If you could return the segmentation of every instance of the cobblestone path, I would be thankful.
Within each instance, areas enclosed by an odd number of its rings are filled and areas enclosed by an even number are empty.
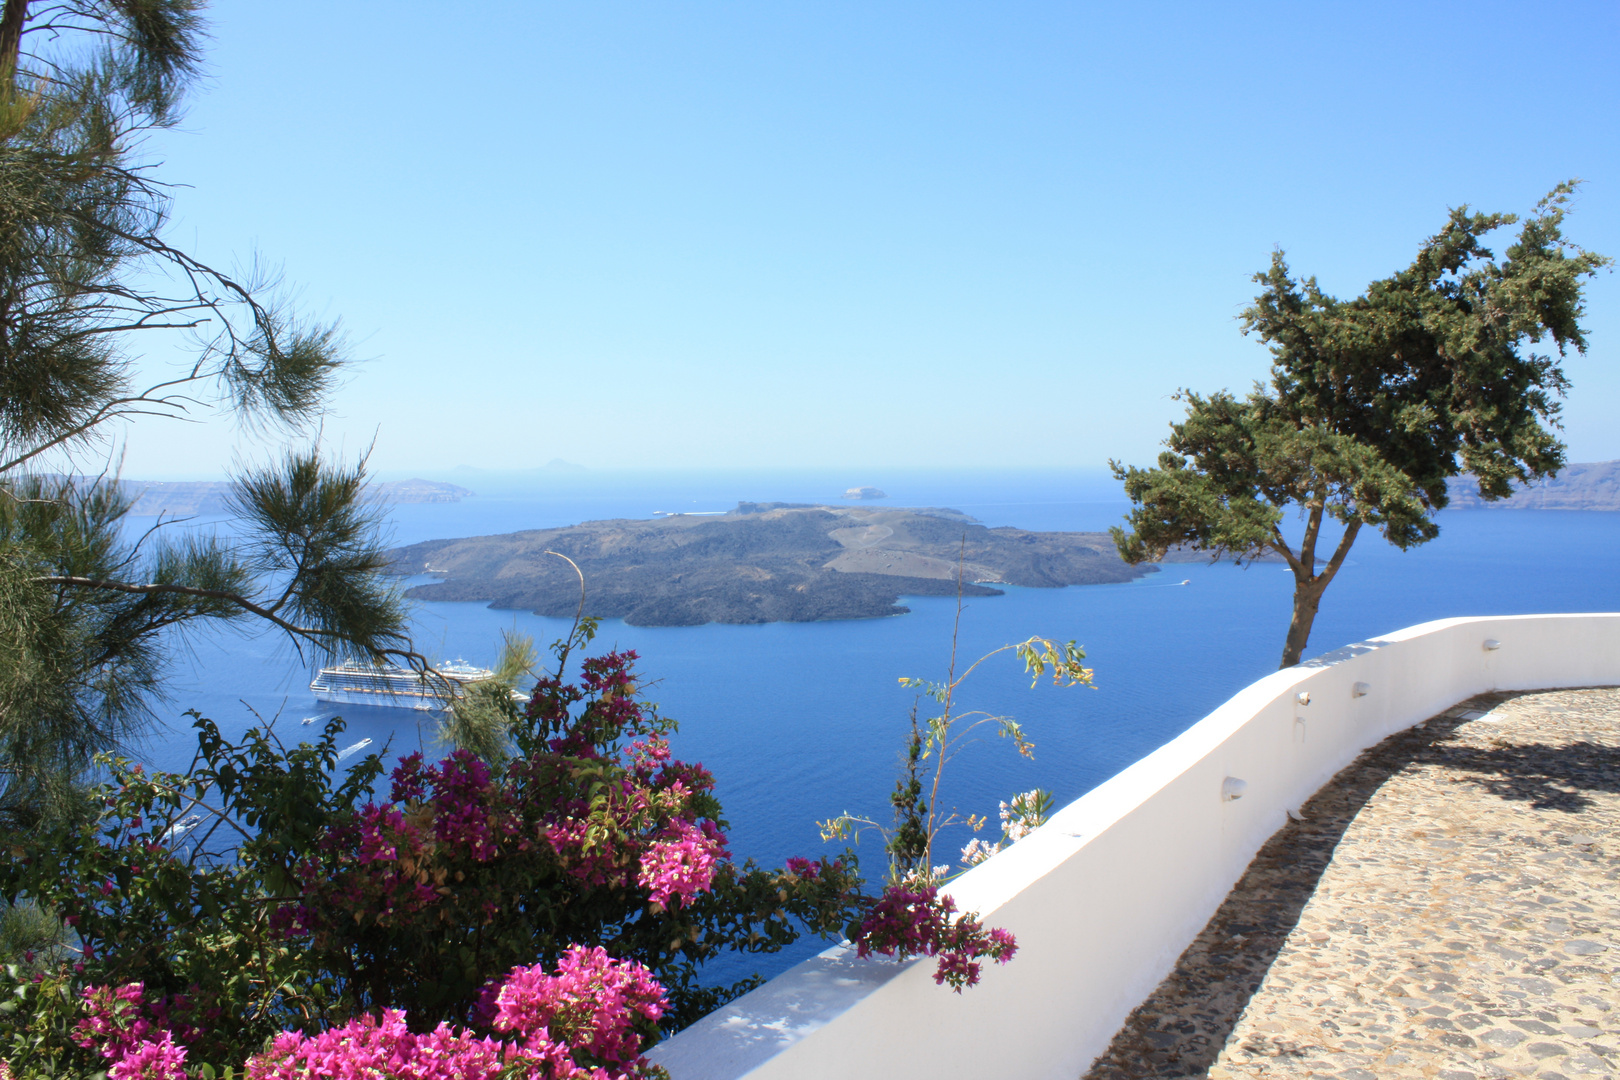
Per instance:
[[[1161,1077],[1260,1078],[1337,1077],[1343,1080],[1620,1077],[1620,688],[1487,695],[1470,700],[1368,751],[1310,800],[1302,816],[1271,839],[1172,973],[1131,1017],[1085,1080]]]

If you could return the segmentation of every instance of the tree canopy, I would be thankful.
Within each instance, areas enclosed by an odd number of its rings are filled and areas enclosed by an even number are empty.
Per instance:
[[[200,61],[203,28],[196,0],[90,0],[66,5],[6,0],[0,12],[0,820],[22,825],[54,804],[96,750],[113,749],[148,723],[163,688],[163,659],[175,633],[190,625],[256,618],[288,634],[298,649],[377,656],[406,650],[404,607],[376,573],[384,567],[376,511],[361,502],[364,467],[334,465],[313,449],[289,451],[277,465],[249,472],[235,486],[241,529],[231,538],[123,535],[129,498],[106,463],[116,460],[117,421],[162,417],[194,419],[220,408],[243,424],[294,438],[312,437],[343,355],[337,327],[308,321],[277,300],[270,282],[220,271],[164,239],[172,191],[143,155],[146,137],[175,123]],[[182,358],[177,368],[153,375],[146,357],[159,339]]]
[[[1280,250],[1256,280],[1264,289],[1242,316],[1243,331],[1267,343],[1272,355],[1271,381],[1246,394],[1179,392],[1188,414],[1172,427],[1156,469],[1111,465],[1135,506],[1114,536],[1123,558],[1132,563],[1155,559],[1179,547],[1247,561],[1275,554],[1287,562],[1295,577],[1294,611],[1281,661],[1286,668],[1302,657],[1321,596],[1364,526],[1375,528],[1402,550],[1438,536],[1435,513],[1447,505],[1447,480],[1467,471],[1485,499],[1506,498],[1518,485],[1553,475],[1566,461],[1555,431],[1568,382],[1560,363],[1570,349],[1584,353],[1582,284],[1611,261],[1566,241],[1561,227],[1575,183],[1559,184],[1526,218],[1454,209],[1442,230],[1424,242],[1412,264],[1347,301],[1325,294],[1314,279],[1295,280]],[[1488,234],[1515,223],[1521,226],[1499,261],[1485,243]],[[1290,506],[1303,517],[1303,533],[1292,542],[1281,527]],[[1330,552],[1322,530],[1330,518],[1343,527]]]

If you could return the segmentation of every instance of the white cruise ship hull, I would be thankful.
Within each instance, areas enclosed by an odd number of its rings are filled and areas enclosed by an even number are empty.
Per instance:
[[[436,710],[443,706],[442,699],[419,694],[399,693],[386,690],[352,689],[337,689],[320,686],[318,682],[310,684],[315,697],[319,701],[337,704],[351,704],[412,709],[422,711]]]
[[[352,662],[322,669],[309,687],[317,700],[333,704],[350,704],[429,711],[442,709],[447,701],[442,680],[461,685],[483,681],[493,676],[491,671],[458,662],[441,666],[438,672],[440,679],[431,682],[415,672],[395,666],[374,666]]]

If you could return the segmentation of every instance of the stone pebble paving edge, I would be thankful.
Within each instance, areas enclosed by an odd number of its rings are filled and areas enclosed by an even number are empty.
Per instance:
[[[1536,1076],[1551,1080],[1620,1076],[1620,740],[1620,687],[1481,695],[1380,743],[1343,770],[1261,849],[1227,899],[1158,988],[1135,1010],[1084,1080],[1134,1080],[1145,1077],[1267,1078],[1338,1077],[1347,1080]]]

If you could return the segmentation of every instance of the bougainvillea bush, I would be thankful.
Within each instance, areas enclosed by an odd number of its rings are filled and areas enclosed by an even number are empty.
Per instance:
[[[642,1056],[641,1028],[661,1018],[666,1002],[663,990],[642,965],[610,958],[603,949],[574,946],[566,951],[554,975],[537,965],[513,969],[501,982],[486,989],[485,1014],[494,1036],[441,1022],[428,1031],[414,1031],[405,1012],[393,1008],[312,1033],[283,1031],[239,1070],[249,1080],[383,1080],[494,1080],[498,1077],[527,1077],[536,1080],[628,1080],[666,1076]],[[117,988],[92,986],[83,992],[86,1015],[74,1028],[75,1043],[104,1057],[111,1080],[184,1080],[189,1075],[221,1074],[210,1064],[188,1062],[188,1044],[201,1036],[196,1027],[168,1025],[170,1011],[162,998],[153,1000],[138,982]]]
[[[249,1062],[251,1076],[328,1075],[307,1064],[343,1045],[422,1063],[383,1076],[575,1075],[634,1075],[641,1050],[758,982],[709,987],[699,980],[703,963],[725,952],[775,952],[805,932],[854,938],[863,952],[937,957],[937,978],[958,990],[978,980],[980,960],[1010,958],[1011,936],[986,930],[935,893],[865,895],[852,857],[792,860],[778,869],[732,859],[711,775],[672,757],[668,739],[675,726],[638,695],[634,652],[612,652],[569,666],[595,629],[588,620],[556,646],[557,672],[538,679],[525,706],[511,705],[508,751],[492,762],[458,750],[433,763],[417,753],[403,759],[384,783],[378,756],[337,773],[338,719],[316,741],[285,748],[266,727],[233,744],[197,715],[198,756],[187,774],[153,774],[115,758],[80,823],[18,844],[0,866],[0,897],[49,911],[64,924],[68,958],[25,955],[0,977],[0,1055],[21,1075],[208,1076]],[[619,1011],[605,1018],[585,1006],[606,999]]]
[[[671,997],[666,1027],[682,1026],[748,985],[714,989],[698,984],[697,967],[725,950],[779,950],[807,926],[818,933],[840,930],[860,904],[855,871],[834,859],[776,871],[733,862],[727,850],[722,817],[707,770],[672,758],[667,740],[672,725],[636,694],[635,654],[618,651],[584,661],[577,684],[553,675],[539,679],[512,728],[515,753],[498,769],[459,750],[433,766],[412,754],[393,773],[389,801],[365,804],[335,822],[292,866],[301,899],[276,913],[325,969],[342,973],[350,997],[360,1008],[399,1007],[425,1018],[472,1022],[488,974],[540,960],[551,964],[571,945],[602,946],[613,956],[636,959],[654,973]]]

